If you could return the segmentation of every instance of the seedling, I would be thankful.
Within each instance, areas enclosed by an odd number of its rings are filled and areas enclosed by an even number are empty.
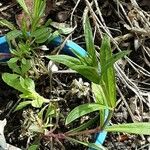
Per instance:
[[[98,59],[96,55],[96,52],[93,39],[92,30],[89,21],[88,17],[85,18],[84,30],[85,38],[86,43],[87,55],[83,57],[79,54],[75,52],[76,58],[70,56],[62,55],[46,56],[51,60],[56,62],[61,63],[76,71],[83,76],[91,81],[92,86],[92,90],[94,98],[94,102],[80,105],[74,108],[68,115],[66,119],[66,126],[79,118],[95,111],[99,111],[100,122],[97,128],[88,130],[87,129],[91,124],[91,120],[77,128],[73,129],[67,134],[69,135],[88,134],[95,133],[103,131],[112,132],[125,132],[135,134],[139,134],[150,135],[150,123],[146,122],[130,123],[110,126],[108,124],[112,117],[116,106],[116,84],[115,75],[114,64],[117,60],[130,53],[130,51],[123,51],[116,54],[112,54],[111,46],[109,37],[105,35],[102,40],[100,51],[100,58]],[[85,143],[71,138],[68,139],[93,148],[98,150],[103,149],[101,145]]]

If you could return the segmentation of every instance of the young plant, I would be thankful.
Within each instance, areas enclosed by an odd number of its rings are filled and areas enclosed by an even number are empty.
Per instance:
[[[98,128],[87,130],[87,129],[94,122],[95,118],[91,120],[77,128],[73,129],[67,133],[68,139],[93,148],[96,149],[103,149],[101,145],[86,143],[73,139],[69,137],[69,136],[75,135],[86,134],[90,134],[99,132],[103,131],[112,132],[124,132],[136,134],[141,134],[150,135],[150,123],[141,123],[143,122],[135,123],[131,123],[118,125],[114,125],[110,126],[108,124],[110,120],[113,115],[114,110],[116,106],[116,83],[115,76],[114,63],[119,59],[128,54],[129,54],[129,51],[123,51],[116,54],[112,54],[111,46],[109,37],[105,35],[102,40],[100,51],[100,58],[98,59],[96,55],[96,52],[93,39],[92,30],[89,21],[88,17],[85,18],[85,23],[83,24],[84,28],[85,39],[86,43],[87,55],[83,56],[79,55],[75,50],[71,50],[76,54],[76,58],[69,56],[63,55],[59,55],[45,56],[55,62],[61,63],[76,71],[92,82],[92,90],[94,98],[94,102],[80,105],[74,108],[68,115],[66,119],[66,125],[70,124],[75,120],[83,116],[95,111],[99,111],[100,121]]]
[[[47,41],[49,42],[55,38],[59,33],[58,31],[53,31],[49,26],[51,21],[49,19],[45,24],[41,22],[42,18],[45,12],[46,0],[33,0],[33,7],[30,11],[27,7],[24,0],[17,0],[17,1],[23,9],[24,14],[24,18],[22,20],[20,28],[16,27],[11,23],[4,19],[0,20],[0,25],[8,27],[11,31],[6,34],[6,38],[9,45],[10,53],[10,59],[7,63],[9,67],[12,71],[12,73],[3,73],[2,76],[3,81],[7,84],[20,92],[20,97],[23,101],[19,103],[15,110],[25,109],[25,107],[30,105],[34,108],[33,111],[37,110],[36,111],[37,116],[33,120],[35,113],[27,119],[29,123],[30,122],[27,126],[25,123],[26,128],[31,132],[38,133],[35,135],[40,135],[44,133],[48,128],[53,127],[52,120],[51,122],[52,116],[56,118],[58,114],[57,107],[58,107],[56,103],[52,103],[49,99],[45,98],[35,91],[35,84],[33,79],[34,77],[33,73],[37,74],[36,73],[35,69],[37,64],[34,63],[35,61],[42,62],[38,52],[40,46],[45,44]],[[46,70],[42,64],[40,69]],[[7,58],[3,54],[2,58],[3,57]],[[39,67],[41,65],[38,63]]]
[[[41,96],[35,91],[35,87],[34,82],[32,79],[32,74],[29,72],[33,72],[36,64],[33,62],[36,61],[36,60],[40,62],[40,58],[35,50],[39,49],[40,45],[44,44],[48,40],[53,40],[58,32],[53,32],[53,30],[49,27],[50,21],[49,19],[45,24],[41,22],[45,12],[46,0],[37,0],[33,1],[33,8],[30,10],[28,9],[26,4],[24,0],[17,0],[17,1],[23,9],[23,12],[24,16],[22,20],[20,28],[16,27],[11,23],[4,19],[0,19],[0,25],[3,26],[7,26],[11,31],[6,34],[6,38],[9,45],[9,48],[11,53],[11,57],[9,61],[7,63],[10,69],[12,69],[12,73],[4,73],[2,76],[3,80],[9,85],[22,93],[20,96],[23,99],[27,99],[27,101],[21,102],[16,109],[21,109],[26,106],[30,104],[34,107],[41,107],[43,103],[47,103],[50,101]]]

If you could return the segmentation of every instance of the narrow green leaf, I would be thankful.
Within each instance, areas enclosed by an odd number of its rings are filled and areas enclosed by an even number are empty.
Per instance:
[[[74,28],[69,27],[71,28],[67,27],[69,28],[64,27],[64,28],[59,29],[59,33],[62,34],[66,35],[72,33],[74,30]]]
[[[107,126],[105,129],[106,131],[111,132],[122,132],[126,133],[137,134],[150,135],[150,122],[140,122],[136,123],[130,123],[117,125]]]
[[[26,101],[19,103],[20,104],[16,106],[18,107],[15,108],[15,111],[21,110],[22,109],[28,105],[32,103],[32,101]]]
[[[31,16],[32,14],[32,16],[31,31],[35,31],[37,27],[41,26],[40,25],[40,21],[41,19],[44,15],[45,8],[46,4],[46,0],[34,0],[33,5],[33,10]]]
[[[107,150],[105,147],[100,144],[90,143],[82,142],[78,140],[68,137],[65,138],[67,139],[76,143],[77,143],[81,144],[90,148],[93,148],[95,150]]]
[[[92,59],[92,66],[97,67],[98,65],[98,61],[97,60],[95,47],[94,42],[92,31],[92,30],[88,16],[87,15],[84,19],[83,25],[84,29],[85,40],[86,44],[86,48],[88,52]]]
[[[14,25],[10,22],[5,19],[1,19],[0,22],[0,26],[5,26],[12,30],[15,30],[16,29]]]
[[[31,16],[28,14],[30,14],[24,0],[17,0],[17,1],[19,4],[28,15]]]
[[[94,67],[83,65],[82,64],[79,59],[69,56],[65,55],[55,55],[51,56],[45,56],[50,59],[51,59],[51,60],[56,62],[61,63],[76,71],[82,75],[86,78],[95,83],[99,83],[100,79],[100,72],[98,72],[98,70]]]
[[[96,68],[88,66],[82,65],[73,65],[75,66],[71,66],[70,68],[77,71],[79,73],[89,80],[93,82],[98,84],[100,80],[100,74]]]
[[[116,83],[114,70],[113,63],[109,68],[108,67],[106,71],[105,69],[103,73],[102,71],[101,81],[103,85],[103,89],[105,93],[105,94],[108,99],[107,99],[109,107],[114,108],[116,104]],[[111,49],[110,40],[108,36],[104,36],[103,40],[102,41],[100,52],[100,60],[101,66],[105,66],[110,58],[112,57],[112,53]]]
[[[130,51],[120,51],[122,52],[118,52],[117,54],[112,55],[112,57],[108,59],[105,65],[103,66],[102,67],[102,73],[106,73],[104,72],[107,71],[108,68],[112,67],[115,62],[126,55],[130,53]]]
[[[92,91],[95,97],[95,99],[94,99],[96,103],[98,103],[102,105],[108,106],[107,97],[106,99],[105,94],[101,85],[93,83],[92,84]],[[106,116],[107,117],[105,113],[106,110],[100,110],[100,114],[99,112],[100,116],[100,126],[102,127],[104,124]]]
[[[34,0],[34,5],[32,15],[33,13],[33,19],[42,17],[44,14],[46,3],[46,1],[44,0]]]
[[[47,38],[46,44],[49,44],[53,41],[51,40],[55,40],[53,39],[57,37],[61,34],[57,31],[54,31],[48,39]]]
[[[8,42],[15,39],[20,35],[22,34],[20,30],[13,30],[11,31],[6,34],[6,39],[7,37]]]
[[[52,34],[48,31],[45,33],[41,34],[41,36],[39,36],[39,37],[35,39],[35,42],[40,44],[46,42],[47,40],[51,35]]]
[[[35,37],[37,39],[41,37],[42,36],[44,36],[42,35],[48,32],[49,32],[53,31],[48,27],[42,27],[38,29],[33,32],[31,32],[31,37]]]
[[[105,95],[105,94],[101,86],[101,85],[93,83],[92,84],[92,91],[95,97],[95,103],[98,103],[104,105],[102,104],[106,104],[107,106],[107,101]]]
[[[71,130],[66,133],[70,134],[68,133],[73,133],[81,131],[86,129],[92,125],[99,120],[99,116],[97,116],[93,118],[83,124],[78,127]]]
[[[65,122],[66,125],[70,123],[78,118],[83,116],[89,113],[103,109],[109,109],[109,108],[103,105],[102,105],[95,103],[91,103],[87,104],[83,104],[76,107],[70,112],[66,119],[66,124]]]
[[[80,65],[81,63],[79,59],[69,56],[65,55],[52,55],[50,56],[46,56],[46,58],[51,59],[51,60],[56,62],[61,63],[71,68],[71,66],[76,65]]]

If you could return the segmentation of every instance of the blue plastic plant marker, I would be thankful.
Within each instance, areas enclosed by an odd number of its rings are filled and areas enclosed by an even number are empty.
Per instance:
[[[75,54],[71,51],[74,51],[83,57],[85,57],[87,54],[87,52],[81,47],[75,43],[70,40],[68,40],[64,46],[61,51],[62,54],[66,54],[70,56],[75,56]],[[50,48],[49,49],[53,48],[52,49],[56,47],[61,45],[62,44],[62,40],[60,36],[55,38],[51,41],[51,42],[46,45]]]
[[[100,132],[98,135],[97,133],[96,142],[94,143],[99,144],[103,144],[105,139],[106,139],[107,132],[105,131]],[[108,110],[105,110],[105,119],[106,121],[109,111]]]
[[[4,62],[10,58],[11,56],[9,49],[9,46],[6,40],[6,37],[4,36],[2,37],[0,37],[0,62]]]
[[[87,56],[87,52],[81,47],[78,45],[70,40],[68,40],[64,48],[64,52],[66,52],[66,53],[70,51],[71,52],[70,55],[74,53],[72,51],[75,51],[77,54],[79,54],[81,57],[84,57]],[[69,49],[70,49],[70,50]],[[68,51],[69,50],[69,51]]]
[[[107,134],[107,132],[106,131],[102,131],[98,133],[97,133],[95,137],[96,141],[95,140],[95,144],[101,144],[101,146],[104,142],[106,138]],[[105,110],[105,119],[106,121],[109,111],[108,110]],[[88,150],[95,150],[93,148],[89,148]]]
[[[0,37],[0,53],[10,53],[9,50],[9,46],[6,40],[6,37],[4,36],[2,37]]]

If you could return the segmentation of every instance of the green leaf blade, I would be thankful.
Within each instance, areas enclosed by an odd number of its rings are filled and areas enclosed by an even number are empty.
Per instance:
[[[66,125],[70,123],[78,118],[83,116],[92,112],[97,111],[103,109],[101,110],[105,109],[109,109],[109,108],[103,105],[98,104],[94,103],[90,103],[88,104],[83,104],[76,107],[70,112],[66,119],[66,124],[65,122]]]
[[[6,34],[7,41],[8,40],[9,41],[13,40],[18,37],[18,36],[22,34],[23,33],[19,30],[13,30],[9,32]]]
[[[16,29],[14,25],[10,22],[5,19],[1,19],[0,22],[0,26],[5,26],[12,30],[15,30]]]
[[[21,110],[22,109],[28,105],[32,103],[32,101],[26,101],[19,103],[20,104],[16,106],[18,107],[15,108],[15,111]]]
[[[79,59],[69,56],[65,55],[52,55],[50,56],[46,56],[46,58],[51,59],[53,61],[58,62],[56,63],[61,63],[71,68],[73,65],[80,65],[81,63]]]
[[[93,149],[96,150],[107,150],[107,148],[106,148],[100,144],[90,143],[82,142],[78,140],[68,137],[65,138],[69,140],[83,145]]]
[[[98,66],[96,54],[96,50],[95,49],[93,37],[92,30],[88,16],[87,15],[84,19],[83,25],[84,29],[85,40],[86,44],[86,48],[88,52],[92,59],[93,66],[97,67]]]
[[[116,84],[114,68],[113,64],[111,64],[111,66],[105,70],[101,69],[105,72],[102,72],[102,74],[101,78],[102,82],[100,83],[102,83],[105,94],[108,100],[107,99],[109,107],[114,108],[116,104]],[[100,62],[102,67],[106,65],[108,61],[112,56],[111,46],[110,44],[110,40],[108,36],[104,36],[103,40],[102,41],[100,52]]]
[[[30,14],[24,0],[17,0],[17,1],[19,4],[28,15],[30,16]]]
[[[111,58],[109,58],[104,66],[102,66],[102,73],[105,73],[106,70],[112,66],[113,66],[114,63],[121,58],[130,53],[130,51],[122,51],[118,53],[113,55]]]
[[[70,68],[77,71],[79,73],[89,80],[93,82],[98,84],[100,80],[100,75],[97,69],[94,67],[83,65],[73,65],[75,66],[71,66]]]
[[[95,83],[99,83],[100,79],[100,74],[96,68],[94,67],[88,66],[84,64],[82,64],[82,62],[78,59],[70,56],[64,55],[54,55],[52,56],[45,56],[50,59],[51,59],[51,60],[56,62],[61,63],[76,71],[82,75],[86,78]]]
[[[138,123],[130,123],[117,125],[109,126],[108,126],[104,129],[108,132],[122,132],[126,133],[137,134],[150,135],[150,123],[148,122],[143,123],[145,122],[140,122]]]
[[[10,86],[21,92],[26,92],[26,89],[23,88],[20,83],[20,78],[19,80],[20,76],[16,74],[4,73],[3,72],[2,77],[3,81],[9,85]]]

